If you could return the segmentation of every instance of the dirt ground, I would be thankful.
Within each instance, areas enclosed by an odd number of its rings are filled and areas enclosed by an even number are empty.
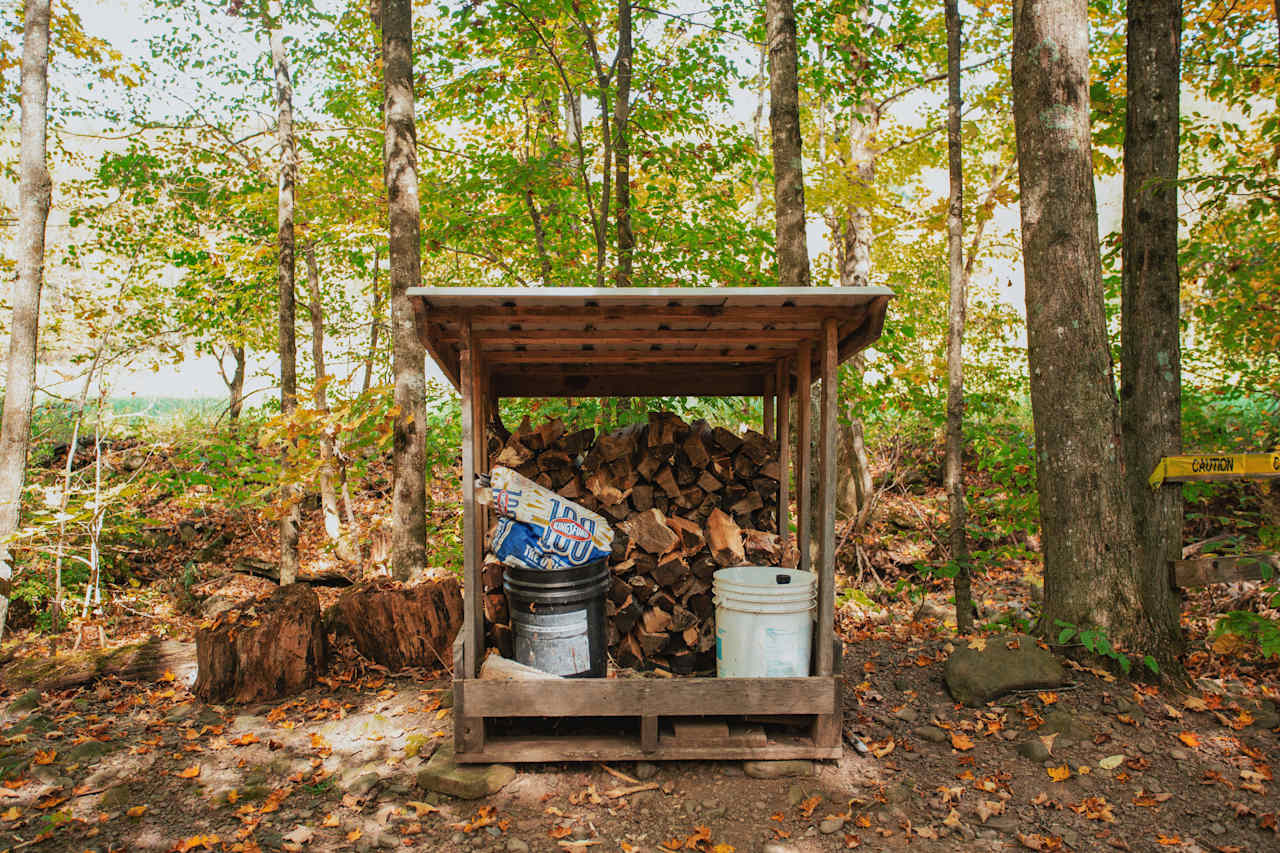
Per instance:
[[[954,705],[940,679],[950,633],[928,618],[914,622],[845,628],[846,725],[851,739],[840,762],[817,762],[814,775],[773,779],[748,778],[741,762],[691,762],[519,766],[513,782],[486,799],[463,801],[421,790],[416,779],[426,756],[451,735],[448,681],[346,668],[299,698],[251,708],[205,707],[191,697],[180,679],[144,684],[111,681],[54,694],[7,694],[0,747],[0,849],[117,851],[230,850],[647,851],[808,851],[852,849],[985,850],[1280,850],[1273,765],[1278,749],[1273,686],[1251,687],[1252,697],[1230,695],[1245,684],[1204,682],[1189,695],[1164,694],[1099,672],[1071,668],[1072,683],[1056,691],[1010,696],[979,710]],[[617,797],[637,784],[656,788]]]

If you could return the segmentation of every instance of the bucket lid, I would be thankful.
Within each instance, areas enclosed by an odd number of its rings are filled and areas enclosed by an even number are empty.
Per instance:
[[[713,576],[714,586],[721,587],[740,588],[745,591],[758,592],[768,591],[806,593],[816,584],[816,575],[812,572],[769,566],[737,566],[716,571]]]

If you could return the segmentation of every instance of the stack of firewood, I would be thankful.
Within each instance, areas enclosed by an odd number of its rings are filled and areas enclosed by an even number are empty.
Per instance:
[[[699,420],[689,425],[672,413],[650,413],[648,421],[596,438],[592,429],[568,433],[560,420],[551,420],[534,429],[527,421],[505,440],[490,436],[495,464],[506,466],[611,520],[615,534],[611,559],[612,585],[606,602],[610,651],[618,666],[639,669],[655,667],[683,675],[714,669],[715,633],[712,576],[719,568],[747,564],[778,565],[784,560],[777,532],[779,472],[776,441],[752,430],[741,434]],[[501,565],[489,554],[482,571],[490,642],[510,657],[511,638]]]

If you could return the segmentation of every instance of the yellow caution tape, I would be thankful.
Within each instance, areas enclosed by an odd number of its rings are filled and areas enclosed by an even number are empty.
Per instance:
[[[1247,453],[1243,454],[1192,455],[1168,457],[1161,460],[1149,478],[1149,483],[1154,490],[1167,481],[1176,482],[1233,479],[1244,479],[1280,477],[1280,453]]]

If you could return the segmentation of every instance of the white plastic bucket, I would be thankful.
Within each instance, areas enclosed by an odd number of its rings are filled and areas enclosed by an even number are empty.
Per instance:
[[[716,656],[718,677],[801,677],[809,675],[813,616],[816,605],[816,576],[810,572],[763,566],[741,566],[719,570],[714,574],[713,587],[716,610]]]

